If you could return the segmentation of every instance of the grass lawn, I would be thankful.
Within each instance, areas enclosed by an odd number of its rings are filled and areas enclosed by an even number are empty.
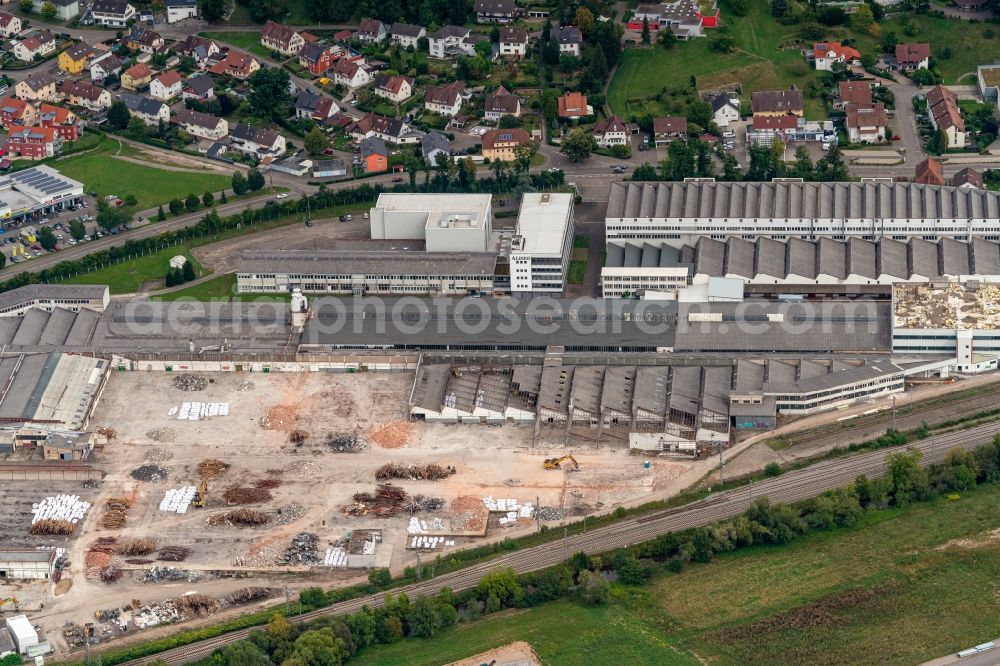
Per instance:
[[[370,647],[351,660],[352,666],[434,666],[460,659],[518,640],[530,643],[546,666],[575,666],[582,663],[591,666],[653,665],[662,666],[697,664],[696,660],[677,651],[644,614],[630,612],[617,603],[601,608],[587,608],[568,601],[558,601],[534,609],[506,611],[473,623],[458,625],[429,640],[409,640],[390,645]]]
[[[587,264],[585,260],[574,259],[569,262],[569,265],[567,271],[567,282],[571,284],[582,284],[584,280],[586,272]]]
[[[154,296],[152,300],[172,301],[184,298],[193,299],[200,301],[223,300],[258,301],[287,301],[291,296],[287,294],[239,294],[235,293],[236,285],[236,273],[227,273],[213,278],[199,284],[158,296]]]
[[[207,191],[217,192],[231,183],[229,177],[212,173],[199,173],[166,171],[150,165],[144,165],[112,158],[119,152],[119,141],[109,138],[104,141],[98,150],[56,162],[55,167],[66,176],[83,182],[85,191],[96,191],[100,196],[112,194],[122,197],[132,193],[138,201],[136,210],[145,210],[168,202],[175,196],[184,197],[189,193],[200,195]],[[123,154],[133,154],[133,149],[126,147]]]
[[[583,235],[574,235],[573,248],[590,248],[590,237]]]
[[[66,284],[107,284],[112,294],[135,293],[144,284],[151,281],[164,279],[169,267],[169,260],[176,255],[183,255],[194,264],[196,275],[200,277],[209,274],[189,252],[198,243],[183,243],[178,245],[168,247],[160,251],[117,264],[113,264],[104,268],[61,281]]]
[[[996,582],[1000,577],[1000,541],[987,539],[988,532],[1000,526],[1000,490],[987,486],[951,503],[943,498],[933,503],[914,505],[906,510],[871,513],[863,525],[854,529],[820,533],[785,546],[753,548],[726,555],[707,565],[693,565],[680,574],[663,577],[642,593],[666,613],[670,634],[684,648],[714,663],[751,664],[802,663],[844,664],[851,663],[913,664],[994,638],[1000,625],[1000,607],[995,603]],[[956,538],[978,541],[976,548],[940,546]]]
[[[248,50],[256,45],[260,46],[260,31],[235,32],[200,32],[199,36],[226,43],[244,50]],[[266,54],[271,53],[267,49]]]

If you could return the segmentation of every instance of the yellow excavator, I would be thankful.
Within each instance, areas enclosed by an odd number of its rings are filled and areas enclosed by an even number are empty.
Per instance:
[[[205,505],[207,497],[208,483],[208,478],[203,478],[199,486],[191,503],[192,506],[199,508],[203,508]]]
[[[573,471],[579,471],[579,464],[572,454],[568,454],[558,458],[545,459],[543,465],[545,469],[560,469],[563,462],[572,462],[573,466]]]
[[[8,604],[13,604],[15,612],[19,612],[19,606],[18,601],[16,597],[9,597],[11,598],[0,599],[0,610],[4,606]]]

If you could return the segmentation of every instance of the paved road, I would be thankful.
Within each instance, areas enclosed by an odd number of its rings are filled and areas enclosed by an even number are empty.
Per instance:
[[[411,598],[436,594],[445,586],[456,592],[474,587],[483,575],[498,568],[509,567],[520,573],[543,569],[565,561],[573,552],[600,553],[650,540],[664,534],[702,525],[738,515],[746,509],[754,497],[766,496],[774,503],[790,503],[804,500],[830,489],[846,486],[859,475],[878,476],[885,474],[888,456],[900,449],[889,449],[866,453],[843,459],[827,461],[743,488],[716,494],[684,507],[616,523],[562,540],[511,553],[428,581],[399,588],[394,592],[404,592]],[[989,442],[1000,429],[995,423],[956,433],[929,438],[911,447],[922,451],[922,464],[941,462],[952,448],[970,449]],[[252,630],[246,629],[171,650],[149,657],[128,661],[125,666],[138,666],[163,659],[169,665],[188,663],[206,657],[216,649],[245,638]],[[301,622],[328,615],[337,615],[355,611],[364,606],[377,607],[383,602],[383,595],[379,594],[339,603],[327,608],[297,616],[294,621]]]
[[[953,664],[958,664],[961,666],[997,666],[1000,662],[1000,647],[996,647],[968,657],[958,657],[956,653],[940,658],[925,662],[919,666],[949,666]],[[1000,645],[1000,638],[996,638],[993,642]]]

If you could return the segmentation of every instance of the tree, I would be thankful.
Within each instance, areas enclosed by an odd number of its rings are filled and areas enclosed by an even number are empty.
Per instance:
[[[120,208],[116,206],[110,205],[104,201],[99,201],[97,209],[97,224],[106,230],[109,230],[126,225],[130,220],[130,215]]]
[[[911,452],[891,454],[888,459],[887,476],[893,501],[898,506],[906,506],[911,500],[924,498],[928,487],[928,478],[926,469],[920,465],[921,453],[918,449]]]
[[[254,192],[261,190],[265,185],[265,180],[260,171],[255,168],[251,168],[248,172],[247,177],[247,182],[249,191]]]
[[[776,18],[784,17],[789,12],[789,4],[788,0],[771,0],[771,14]]]
[[[7,260],[7,256],[0,252],[0,269],[4,268],[6,264]]]
[[[138,205],[138,200],[134,194],[127,194],[123,200],[125,206],[132,207]]]
[[[883,34],[881,42],[881,48],[883,53],[894,53],[898,42],[896,33],[893,31],[889,31]]]
[[[270,68],[266,67],[260,69],[251,76],[248,82],[250,89],[247,99],[253,114],[262,118],[284,118],[285,112],[291,101],[289,72],[282,68]]]
[[[850,19],[851,27],[858,32],[868,35],[876,36],[872,30],[877,28],[871,7],[866,4],[860,4],[855,10]]]
[[[158,208],[157,216],[156,217],[157,221],[165,221],[166,219],[166,215],[163,208],[162,203]]]
[[[586,7],[581,6],[576,10],[574,23],[584,35],[588,35],[593,31],[595,24],[595,18],[591,10]]]
[[[842,151],[837,144],[833,144],[825,156],[819,160],[816,166],[816,172],[818,179],[827,182],[833,182],[846,181],[850,180],[850,174],[846,165],[844,164]]]
[[[239,641],[224,648],[221,653],[222,663],[231,666],[273,666],[273,663],[263,651],[253,643],[246,641]]]
[[[671,142],[668,148],[668,159],[663,166],[665,179],[677,181],[682,181],[686,178],[695,176],[695,160],[693,155],[687,142],[682,140],[676,140]]]
[[[170,268],[165,277],[165,286],[168,288],[182,284],[183,280],[183,275],[178,268]]]
[[[614,21],[606,21],[595,24],[592,35],[592,41],[596,47],[603,51],[607,61],[609,68],[615,67],[619,62],[622,50],[621,38],[619,32],[620,28],[616,25]]]
[[[225,17],[228,9],[226,0],[200,0],[200,13],[202,18],[209,22],[219,22]]]
[[[643,45],[649,45],[651,40],[650,30],[648,20],[648,18],[644,16],[643,19],[641,33],[641,40]]]
[[[561,152],[574,163],[578,163],[588,158],[591,152],[593,152],[597,147],[596,141],[592,133],[580,128],[576,128],[562,141]]]
[[[317,127],[313,127],[304,137],[304,145],[307,151],[312,154],[322,154],[329,146],[329,142],[327,137],[322,130]]]
[[[33,11],[34,7],[34,0],[22,0],[19,4],[21,11],[25,13],[29,13]]]
[[[796,150],[795,157],[795,161],[790,175],[809,181],[815,178],[814,166],[808,148],[801,144]]]
[[[231,185],[232,189],[236,195],[244,195],[248,190],[248,183],[246,178],[241,171],[237,171],[232,174]]]
[[[46,1],[42,6],[40,12],[43,18],[50,21],[56,18],[58,11],[55,5],[51,1]]]
[[[193,262],[189,257],[185,262],[182,268],[183,280],[187,282],[195,280],[197,278],[194,268]]]
[[[109,124],[114,128],[118,130],[124,130],[128,125],[131,117],[128,108],[124,102],[120,100],[115,100],[109,109],[107,117]]]
[[[765,476],[772,477],[776,477],[780,475],[782,471],[780,464],[776,462],[772,462],[767,464],[764,468],[764,472]]]
[[[225,190],[221,190],[219,200],[221,204],[224,204],[228,202],[228,198],[225,192]]]
[[[519,599],[523,593],[515,572],[511,567],[495,570],[483,576],[477,585],[476,589],[480,597],[488,599],[492,596],[497,598],[502,603],[510,603]]]
[[[41,247],[47,251],[52,251],[56,246],[58,241],[54,233],[51,228],[47,226],[44,226],[40,228],[38,235],[38,240]]]
[[[407,624],[409,631],[409,635],[421,638],[431,638],[442,626],[442,620],[435,603],[428,597],[422,596],[411,607],[407,619]]]
[[[147,127],[144,121],[140,118],[136,117],[131,117],[128,122],[125,133],[129,137],[138,139],[143,137],[147,131]]]
[[[722,33],[721,35],[712,40],[709,45],[714,51],[725,54],[733,52],[736,47],[735,40],[731,37]]]
[[[291,657],[284,662],[284,666],[340,666],[350,657],[349,652],[343,639],[334,636],[330,628],[324,629],[312,629],[305,632],[295,640],[294,647]]]
[[[664,49],[669,50],[673,48],[677,41],[676,36],[671,29],[664,29],[659,31],[657,39]]]
[[[617,569],[618,577],[619,581],[627,585],[641,585],[645,583],[648,573],[634,557],[626,557]]]
[[[607,604],[610,598],[610,586],[608,582],[600,572],[585,570],[580,573],[579,578],[579,592],[581,601],[585,604],[591,606],[602,606]]]
[[[197,210],[200,206],[200,201],[196,194],[190,193],[186,198],[184,202],[185,207],[188,211],[193,212]]]
[[[730,12],[735,16],[745,16],[748,12],[748,0],[727,0],[726,4],[728,7]]]
[[[377,587],[387,587],[392,581],[392,575],[388,568],[377,568],[371,570],[368,575],[369,583]]]
[[[184,204],[179,198],[175,197],[169,202],[168,207],[169,211],[174,215],[179,215],[183,212]]]
[[[74,220],[69,223],[69,232],[72,238],[77,241],[82,240],[87,233],[84,223],[78,220]]]

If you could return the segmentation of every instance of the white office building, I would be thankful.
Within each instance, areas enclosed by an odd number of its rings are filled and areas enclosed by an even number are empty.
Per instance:
[[[572,193],[525,193],[522,199],[514,238],[511,243],[510,256],[510,269],[511,291],[515,293],[541,293],[560,294],[564,290],[574,235],[574,202]]]
[[[491,250],[492,221],[491,194],[394,194],[382,193],[370,211],[371,240],[403,240],[426,241],[426,252],[464,252],[483,253]]]

